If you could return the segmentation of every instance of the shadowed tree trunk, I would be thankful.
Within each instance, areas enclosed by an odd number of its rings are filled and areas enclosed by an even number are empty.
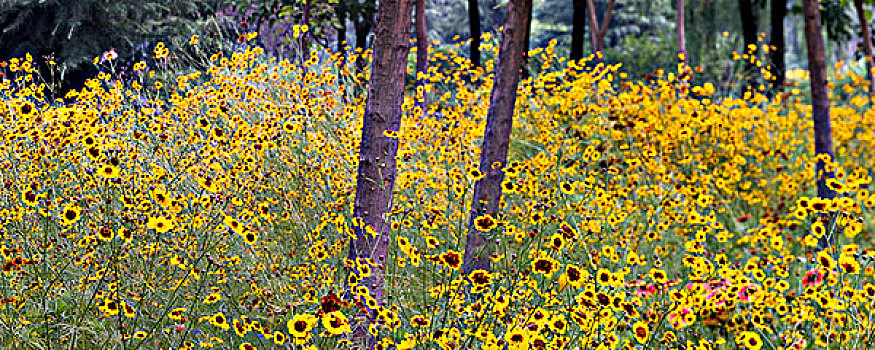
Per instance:
[[[787,0],[771,0],[771,6],[770,19],[771,23],[770,46],[772,46],[770,53],[770,59],[773,68],[774,80],[773,85],[777,92],[782,90],[785,80],[785,47],[784,22],[787,12]]]
[[[480,67],[480,51],[479,49],[481,41],[481,31],[479,9],[478,0],[468,0],[468,7],[469,27],[471,39],[470,48],[470,59],[474,67]]]
[[[756,54],[756,48],[752,53],[750,50],[751,45],[757,46],[757,20],[753,5],[752,0],[739,0],[738,4],[742,23],[742,30],[744,46],[743,53],[750,54]],[[745,65],[746,88],[752,88],[754,80],[753,78],[755,65],[747,58]]]
[[[392,206],[398,139],[385,136],[384,131],[398,131],[401,123],[401,107],[403,99],[412,14],[414,0],[382,0],[377,10],[372,66],[361,134],[356,182],[356,192],[353,212],[355,237],[351,242],[348,257],[354,261],[366,260],[371,269],[370,277],[359,279],[359,284],[368,288],[372,297],[379,301],[384,299],[384,278],[390,228],[386,221],[386,216]],[[375,320],[376,314],[370,311],[361,322],[355,322],[352,340],[368,349],[375,348],[377,339],[368,333],[368,325]]]
[[[687,63],[686,52],[685,27],[685,22],[684,18],[685,10],[685,0],[677,0],[676,32],[677,40],[677,49],[679,64],[679,70],[684,70]]]
[[[356,38],[356,49],[360,49],[362,53],[368,48],[368,37],[371,33],[373,22],[373,14],[371,11],[359,9],[357,18],[353,21]],[[362,57],[356,57],[356,68],[358,72],[363,72],[367,64]]]
[[[590,29],[592,50],[596,57],[596,61],[599,62],[602,60],[602,52],[604,48],[604,38],[611,20],[612,13],[615,1],[613,0],[609,0],[609,1],[601,26],[599,26],[594,0],[586,0],[590,19],[589,25]]]
[[[873,75],[872,70],[873,66],[872,55],[872,45],[870,29],[869,29],[865,11],[863,7],[863,0],[854,0],[854,4],[859,20],[861,27],[861,39],[862,39],[865,56],[865,61],[867,74],[867,78],[869,82],[869,90],[868,88],[869,95],[872,95],[875,88],[875,80],[873,80]]]
[[[308,41],[309,31],[313,29],[310,26],[310,16],[311,12],[312,0],[306,0],[304,5],[303,12],[303,23],[308,27],[308,31],[301,34],[301,48],[303,55],[302,55],[304,60],[309,59]]]
[[[677,47],[678,69],[679,88],[678,90],[679,96],[685,96],[688,88],[690,77],[689,73],[692,71],[687,68],[688,61],[687,58],[685,30],[685,0],[676,0],[676,35]]]
[[[338,17],[339,27],[337,30],[336,43],[336,49],[338,53],[344,52],[345,43],[347,39],[346,38],[347,25],[346,23],[347,19],[347,15],[346,0],[339,0],[338,4],[335,7],[335,13]]]
[[[428,104],[428,95],[425,89],[427,72],[429,67],[428,54],[430,44],[427,32],[427,27],[425,9],[425,0],[416,0],[415,19],[415,30],[417,49],[416,74],[417,105],[425,114]]]
[[[499,55],[496,65],[495,82],[493,86],[481,150],[480,164],[479,169],[484,175],[475,185],[471,207],[463,268],[466,273],[479,269],[490,270],[490,257],[494,249],[488,240],[488,233],[478,230],[476,222],[485,215],[497,218],[501,197],[501,184],[504,178],[504,168],[506,164],[521,68],[523,63],[523,53],[525,38],[525,30],[529,18],[528,14],[532,5],[532,0],[510,0],[507,6],[507,14],[502,35]]]
[[[826,65],[824,41],[822,35],[821,18],[818,0],[803,0],[804,25],[807,45],[812,101],[812,111],[814,122],[815,152],[818,156],[826,155],[833,160],[833,142],[831,132],[830,107],[828,92],[828,82],[826,72]],[[833,176],[832,172],[827,172],[824,161],[820,158],[816,164],[816,181],[818,198],[833,198],[836,194],[827,185],[826,180]],[[818,242],[821,248],[832,244],[827,238],[827,234]]]
[[[586,16],[586,5],[585,0],[573,0],[573,19],[570,58],[573,60],[579,60],[583,58],[585,36]]]
[[[363,51],[368,48],[368,37],[371,33],[371,28],[374,21],[373,17],[373,13],[368,13],[371,11],[361,10],[358,17],[353,24],[355,28],[355,47]]]
[[[530,5],[528,15],[527,13],[528,18],[526,22],[525,33],[525,38],[523,48],[523,57],[522,78],[524,79],[528,78],[530,74],[529,69],[529,59],[528,52],[530,48],[531,44],[531,28],[533,16],[533,9]]]

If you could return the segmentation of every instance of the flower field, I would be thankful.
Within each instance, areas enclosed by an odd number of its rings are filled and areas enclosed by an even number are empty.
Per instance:
[[[0,84],[0,255],[0,347],[24,349],[330,349],[350,347],[350,333],[364,311],[378,316],[368,329],[388,349],[867,349],[875,336],[875,264],[872,179],[875,117],[861,76],[841,76],[842,97],[831,102],[836,159],[825,159],[837,177],[828,183],[839,195],[833,200],[816,198],[811,108],[802,90],[775,95],[723,95],[711,85],[692,86],[669,70],[642,78],[625,76],[620,65],[593,66],[557,57],[552,46],[529,52],[542,71],[520,83],[500,217],[479,217],[475,223],[495,247],[491,271],[460,272],[473,184],[482,175],[477,164],[493,78],[492,63],[476,69],[452,51],[432,55],[428,111],[422,111],[412,90],[404,100],[402,130],[383,134],[400,140],[389,253],[385,260],[385,295],[379,301],[358,281],[369,276],[372,262],[346,259],[355,220],[351,217],[367,72],[355,68],[369,53],[312,57],[293,63],[265,58],[257,47],[238,50],[232,55],[212,55],[212,68],[159,83],[152,71],[171,58],[161,45],[154,61],[135,65],[137,79],[120,81],[108,70],[60,103],[46,96],[30,60],[4,62]],[[818,249],[818,240],[836,242],[828,249]]]

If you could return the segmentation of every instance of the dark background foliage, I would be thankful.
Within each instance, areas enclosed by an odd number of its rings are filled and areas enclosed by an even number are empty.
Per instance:
[[[301,43],[291,39],[292,25],[309,23],[308,46],[336,49],[343,40],[352,47],[368,47],[376,3],[369,0],[209,0],[205,1],[193,0],[1,0],[0,5],[0,61],[31,54],[39,63],[43,73],[49,76],[48,60],[57,62],[55,76],[63,90],[78,86],[96,71],[91,60],[111,48],[119,55],[118,64],[123,66],[152,55],[152,49],[159,40],[165,42],[182,59],[181,69],[197,69],[202,63],[182,45],[193,34],[201,34],[202,52],[221,51],[224,44],[232,43],[242,31],[260,31],[258,43],[274,54],[281,56],[295,56]],[[660,68],[672,68],[675,63],[674,19],[676,11],[674,0],[617,0],[605,39],[607,62],[623,62],[625,70],[634,75],[646,74]],[[689,64],[702,67],[701,79],[718,81],[733,80],[732,51],[742,51],[742,23],[737,0],[688,0],[686,6],[687,48]],[[534,4],[530,48],[542,47],[555,38],[560,54],[567,54],[574,22],[572,0],[535,0]],[[858,30],[853,9],[847,0],[821,0],[829,61],[854,58]],[[468,40],[468,0],[427,0],[426,8],[429,37],[451,48],[454,40]],[[804,68],[806,64],[799,1],[791,0],[787,2],[789,13],[784,20],[787,48],[785,54],[787,69]],[[482,31],[495,33],[504,20],[505,0],[479,0]],[[755,26],[767,43],[771,26],[768,15],[773,1],[753,0]],[[608,0],[595,0],[600,19]],[[457,49],[463,56],[468,54],[464,44]],[[589,38],[589,27],[584,24],[584,34]]]

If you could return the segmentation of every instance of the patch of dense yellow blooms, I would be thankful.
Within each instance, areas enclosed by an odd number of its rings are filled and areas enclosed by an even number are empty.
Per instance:
[[[401,140],[387,275],[387,300],[375,300],[357,281],[371,273],[371,262],[344,259],[352,229],[351,209],[366,75],[353,67],[369,54],[309,58],[304,67],[263,58],[260,49],[249,48],[225,57],[217,54],[209,71],[180,76],[171,87],[153,81],[146,62],[136,64],[137,79],[120,82],[105,72],[72,95],[77,102],[64,105],[44,97],[30,60],[5,62],[0,90],[0,199],[2,274],[0,285],[0,345],[6,346],[56,346],[130,348],[328,349],[348,344],[350,328],[362,308],[378,316],[370,331],[381,336],[383,348],[501,349],[732,348],[733,343],[745,349],[864,348],[872,341],[873,282],[872,217],[875,195],[870,193],[874,116],[860,76],[842,88],[849,97],[834,101],[832,118],[837,157],[827,165],[836,172],[836,200],[810,198],[815,181],[811,109],[800,94],[720,96],[711,84],[689,87],[686,75],[660,71],[649,80],[629,80],[616,66],[564,61],[549,47],[529,53],[544,72],[520,83],[509,165],[505,165],[503,214],[477,221],[496,246],[491,271],[460,272],[470,197],[478,173],[479,150],[492,83],[492,63],[476,69],[451,51],[433,54],[428,87],[431,104],[423,113],[412,91],[404,101],[402,130],[384,135]],[[818,252],[816,241],[825,234],[836,238],[837,246]]]

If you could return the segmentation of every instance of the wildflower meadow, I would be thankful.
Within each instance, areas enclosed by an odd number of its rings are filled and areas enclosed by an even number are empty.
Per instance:
[[[425,82],[403,95],[401,128],[382,135],[398,141],[393,197],[384,219],[390,227],[387,253],[374,260],[349,258],[350,243],[361,220],[352,216],[369,69],[372,51],[311,52],[300,59],[275,59],[250,42],[258,36],[251,32],[233,52],[207,52],[209,68],[175,76],[162,68],[174,59],[173,49],[158,43],[151,59],[138,62],[123,80],[116,73],[114,51],[94,59],[102,72],[63,96],[50,96],[31,56],[0,63],[0,265],[0,347],[7,349],[355,349],[353,330],[365,315],[374,315],[366,330],[385,349],[868,349],[875,338],[875,264],[872,179],[875,120],[865,74],[850,62],[831,68],[831,116],[835,158],[815,154],[811,99],[803,89],[775,90],[764,83],[737,95],[694,80],[695,71],[668,67],[647,76],[629,76],[621,63],[607,65],[594,56],[572,61],[555,53],[556,42],[527,52],[533,73],[519,82],[507,164],[496,164],[504,170],[499,214],[473,217],[473,226],[491,245],[490,269],[462,269],[474,183],[484,177],[479,158],[495,73],[493,60],[477,67],[456,50],[433,51],[428,57],[432,68],[421,77],[410,64],[406,79]],[[818,198],[815,189],[818,160],[835,176],[826,181],[835,198]],[[368,282],[376,263],[385,273],[380,296]],[[487,33],[480,48],[486,57],[498,57],[499,47]],[[736,58],[761,63],[752,50]]]

